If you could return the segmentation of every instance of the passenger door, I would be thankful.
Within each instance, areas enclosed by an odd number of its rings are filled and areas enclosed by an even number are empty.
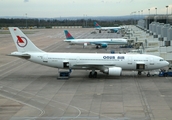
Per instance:
[[[43,56],[43,62],[48,62],[48,55],[47,54]]]

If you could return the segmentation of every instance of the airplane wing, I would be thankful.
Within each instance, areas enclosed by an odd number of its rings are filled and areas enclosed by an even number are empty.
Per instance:
[[[104,64],[103,62],[103,64],[97,63],[88,63],[90,64],[84,63],[77,63],[79,64],[75,64],[74,67],[78,67],[87,68],[95,68],[100,70],[104,70],[102,69],[107,68],[115,66],[115,64],[113,63],[108,63]]]
[[[78,63],[74,65],[77,66],[86,66],[84,65],[89,66],[115,66],[114,62],[113,64],[111,63],[101,63],[103,64],[99,63]]]
[[[96,42],[90,42],[91,45],[97,45],[103,47],[101,48],[106,48],[108,45],[108,43]]]
[[[102,43],[98,42],[90,42],[91,45],[100,45]]]
[[[118,32],[118,29],[110,29],[110,31],[115,33]]]
[[[90,42],[91,45],[101,45],[108,44],[106,42]]]

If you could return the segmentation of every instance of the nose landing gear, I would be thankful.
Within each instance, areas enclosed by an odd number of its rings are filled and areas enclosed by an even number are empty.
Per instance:
[[[147,75],[147,77],[150,77],[150,72],[148,72]]]

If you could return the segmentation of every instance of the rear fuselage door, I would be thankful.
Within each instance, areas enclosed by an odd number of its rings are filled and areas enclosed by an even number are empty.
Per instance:
[[[133,64],[132,57],[130,56],[128,56],[128,65],[132,65]]]
[[[77,59],[76,63],[77,62],[76,64],[80,62],[80,57],[78,55]]]
[[[47,54],[43,56],[43,62],[48,62],[48,55]]]

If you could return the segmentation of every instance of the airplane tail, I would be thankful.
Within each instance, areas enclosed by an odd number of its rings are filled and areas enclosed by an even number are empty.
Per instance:
[[[67,40],[75,39],[74,38],[68,31],[69,30],[64,30],[65,35]]]
[[[36,47],[26,35],[17,27],[9,27],[9,29],[15,44],[17,48],[18,52],[45,52]]]
[[[101,28],[101,26],[96,22],[94,22],[95,29],[96,28]]]

